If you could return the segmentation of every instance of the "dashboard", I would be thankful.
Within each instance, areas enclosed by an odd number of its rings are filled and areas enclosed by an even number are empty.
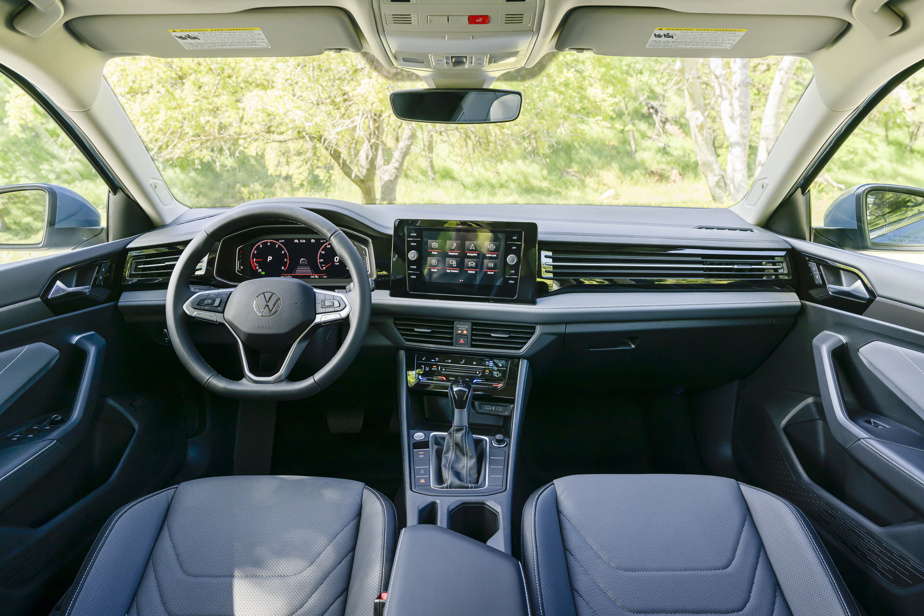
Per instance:
[[[346,285],[350,279],[349,269],[328,241],[315,233],[296,230],[292,227],[281,226],[249,229],[227,237],[222,240],[216,253],[214,271],[217,279],[234,284],[249,280],[268,277],[289,277],[302,279],[321,286]],[[368,273],[374,272],[371,239],[354,232],[346,232],[365,263]]]

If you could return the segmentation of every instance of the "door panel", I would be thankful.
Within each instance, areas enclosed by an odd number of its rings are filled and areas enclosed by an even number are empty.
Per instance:
[[[794,502],[809,516],[831,550],[852,591],[870,614],[920,614],[924,599],[924,374],[917,370],[924,368],[924,321],[912,318],[924,305],[924,269],[874,257],[793,241],[804,257],[859,272],[869,285],[871,299],[833,297],[825,292],[826,277],[818,283],[810,278],[802,289],[803,309],[788,337],[745,383],[737,407],[733,446],[736,459],[752,481]],[[888,311],[874,308],[884,302],[891,304]]]
[[[175,379],[170,367],[150,365],[144,345],[124,323],[116,306],[118,277],[105,274],[118,271],[123,247],[120,242],[2,267],[0,301],[10,304],[0,309],[0,601],[4,614],[47,614],[73,580],[81,560],[102,524],[122,504],[165,486],[181,467],[187,449],[184,415],[170,395]],[[51,292],[58,282],[78,292],[54,296]]]

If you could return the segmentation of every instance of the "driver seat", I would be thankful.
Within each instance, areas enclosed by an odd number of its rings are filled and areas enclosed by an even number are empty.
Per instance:
[[[257,614],[289,616],[336,614],[367,616],[373,612],[375,599],[386,590],[395,547],[396,513],[390,501],[377,492],[355,481],[309,477],[237,476],[193,480],[152,494],[120,508],[108,521],[90,551],[78,577],[63,603],[65,616],[226,615]]]

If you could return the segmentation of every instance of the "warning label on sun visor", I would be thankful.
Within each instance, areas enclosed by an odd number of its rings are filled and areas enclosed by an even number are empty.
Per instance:
[[[251,49],[270,48],[270,45],[262,32],[260,28],[219,28],[215,29],[179,29],[169,30],[170,34],[187,50],[195,51],[225,49]]]
[[[720,29],[698,28],[656,28],[652,34],[646,46],[648,48],[693,49],[732,49],[735,45],[747,31],[747,29]]]

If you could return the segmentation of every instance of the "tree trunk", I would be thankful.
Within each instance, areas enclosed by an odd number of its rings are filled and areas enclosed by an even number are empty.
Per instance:
[[[391,204],[396,202],[397,184],[403,169],[403,165],[411,150],[416,132],[413,125],[407,124],[402,131],[399,142],[394,151],[388,165],[379,168],[378,175],[380,182],[380,203]]]
[[[755,166],[758,175],[771,149],[775,143],[780,133],[783,107],[786,101],[791,81],[798,63],[798,58],[790,56],[784,56],[778,65],[769,93],[762,120]]]
[[[434,182],[436,179],[434,160],[434,143],[433,130],[429,128],[426,129],[425,146],[425,151],[428,176],[430,182]]]
[[[716,96],[720,102],[720,114],[725,134],[729,144],[725,175],[729,197],[736,202],[742,199],[747,192],[749,176],[748,169],[750,129],[750,88],[749,59],[730,59],[731,76],[729,80],[723,59],[710,59]]]
[[[701,78],[698,72],[696,59],[679,59],[678,63],[683,75],[683,79],[687,121],[690,127],[691,136],[700,169],[706,180],[711,195],[714,201],[719,203],[725,200],[727,196],[727,190],[724,174],[715,152],[712,133],[707,122],[703,97]]]

